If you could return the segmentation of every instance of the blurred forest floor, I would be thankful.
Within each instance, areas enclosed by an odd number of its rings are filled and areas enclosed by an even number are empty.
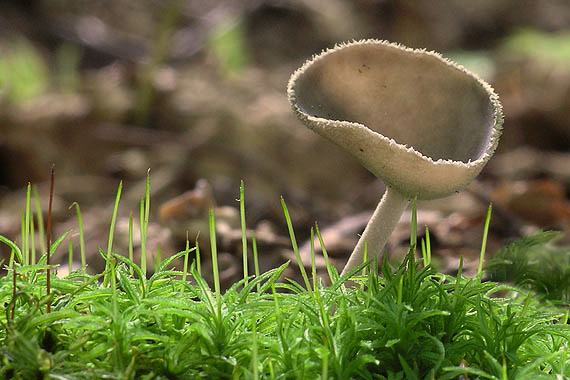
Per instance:
[[[465,191],[445,199],[419,203],[418,230],[429,226],[435,265],[441,270],[454,271],[461,255],[472,274],[480,248],[484,216],[490,201],[495,205],[487,251],[493,253],[504,244],[537,229],[561,229],[570,242],[570,3],[566,0],[429,0],[242,0],[117,0],[113,1],[27,0],[0,2],[0,234],[17,239],[28,180],[37,185],[43,208],[47,208],[49,167],[56,164],[55,236],[73,228],[71,243],[78,250],[77,222],[72,203],[77,201],[82,209],[90,271],[103,269],[97,247],[105,247],[116,188],[120,180],[125,181],[115,242],[116,251],[126,253],[129,212],[133,212],[137,232],[138,208],[147,170],[151,168],[151,199],[150,252],[164,256],[183,249],[187,235],[193,241],[198,233],[204,257],[208,256],[207,210],[215,206],[223,281],[227,285],[241,277],[241,247],[237,198],[241,178],[245,183],[247,224],[256,233],[263,271],[293,257],[279,198],[282,194],[288,205],[304,258],[310,263],[307,241],[311,227],[317,220],[330,254],[341,268],[384,190],[383,184],[345,153],[303,127],[290,110],[285,90],[289,75],[309,57],[338,42],[372,37],[437,51],[471,69],[493,85],[501,97],[505,115],[504,131],[497,153],[475,183]],[[406,251],[410,214],[405,214],[387,249],[394,261]],[[56,261],[66,263],[67,248],[59,248]],[[5,261],[10,251],[2,245],[0,252]]]

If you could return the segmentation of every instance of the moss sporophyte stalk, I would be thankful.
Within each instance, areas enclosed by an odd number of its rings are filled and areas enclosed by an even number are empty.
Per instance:
[[[401,45],[375,40],[365,40],[338,45],[312,58],[293,74],[288,85],[289,101],[298,118],[312,130],[346,150],[371,172],[386,183],[387,189],[345,267],[344,274],[362,263],[365,247],[375,255],[380,253],[401,215],[411,199],[431,199],[443,197],[463,189],[475,178],[492,156],[497,146],[503,120],[501,106],[497,96],[491,86],[469,71],[434,52],[407,48]]]

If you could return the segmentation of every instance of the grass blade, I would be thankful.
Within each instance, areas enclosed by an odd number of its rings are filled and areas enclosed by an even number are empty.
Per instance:
[[[116,221],[117,214],[118,212],[118,208],[122,190],[122,181],[120,181],[118,187],[114,204],[110,226],[109,231],[106,255],[107,253],[107,258],[105,267],[107,272],[111,269],[111,275],[114,280],[114,267],[111,267],[110,261],[112,261],[111,257],[113,244]],[[105,275],[104,284],[108,285],[109,279]]]
[[[480,274],[482,272],[486,248],[487,241],[490,222],[492,210],[492,203],[490,203],[488,208],[486,216],[484,228],[481,248],[478,266],[477,274]]]
[[[253,253],[254,267],[255,277],[258,278],[260,277],[260,272],[258,256],[257,244],[255,236],[255,235],[252,231],[252,249]],[[257,287],[257,292],[261,291],[260,290],[260,285],[258,282]]]
[[[51,292],[51,272],[49,268],[51,264],[51,244],[52,222],[52,207],[54,190],[55,170],[55,164],[52,164],[50,175],[50,186],[49,199],[47,221],[47,244],[46,261],[48,268],[46,271],[46,293],[48,298],[47,305],[47,313],[49,314],[51,311],[51,301],[49,297]]]
[[[35,264],[35,257],[30,260],[30,225],[31,203],[31,184],[29,181],[27,185],[26,195],[24,216],[22,226],[22,251],[24,258],[26,264]]]
[[[81,269],[82,273],[86,273],[86,261],[85,246],[84,233],[82,217],[80,208],[78,202],[73,202],[70,208],[74,206],[76,211],[78,227],[79,231],[79,243],[81,262]]]
[[[70,274],[73,270],[73,239],[71,235],[68,241],[68,274]]]
[[[315,231],[320,244],[322,253],[324,257],[326,267],[329,278],[332,284],[338,280],[338,274],[335,269],[330,262],[329,258],[328,253],[325,246],[324,241],[321,234],[317,223],[315,223]]]
[[[186,282],[187,275],[188,269],[188,265],[190,249],[190,246],[188,234],[187,232],[186,240],[186,244],[185,248],[186,254],[184,257],[183,268],[182,282]]]
[[[38,192],[36,186],[32,186],[32,191],[35,204],[36,214],[36,218],[38,230],[39,244],[40,248],[40,252],[44,252],[47,251],[45,236],[44,223],[42,210]]]
[[[426,226],[425,229],[425,239],[426,253],[427,265],[430,265],[431,263],[431,247],[430,234],[428,226]]]
[[[212,269],[213,273],[214,285],[216,295],[216,299],[219,304],[221,294],[220,285],[218,264],[217,255],[216,238],[215,223],[214,210],[210,208],[209,213],[209,228],[211,249],[212,263]]]
[[[129,215],[128,236],[128,254],[129,260],[134,261],[134,257],[133,236],[133,216],[132,211]],[[131,276],[134,274],[133,270],[134,269],[130,268],[130,272]]]
[[[246,224],[245,215],[245,211],[244,188],[244,183],[241,179],[240,186],[240,196],[239,200],[240,206],[240,217],[242,245],[243,272],[243,277],[245,281],[244,285],[247,285],[248,279],[248,268],[247,245]]]
[[[18,263],[22,265],[23,263],[23,257],[20,249],[17,244],[5,237],[1,235],[0,236],[0,242],[2,242],[9,246],[14,253],[15,255],[15,259],[17,259]],[[14,255],[11,255],[11,258],[9,263],[9,267],[12,268],[13,267]]]
[[[300,255],[292,224],[289,212],[283,197],[281,197],[281,203],[283,211],[285,215],[287,225],[293,250],[298,264],[299,269],[305,284],[306,289],[310,292],[311,288],[309,280],[303,264]]]
[[[417,243],[417,197],[414,197],[413,201],[412,202],[412,216],[410,230],[410,248],[414,250],[416,249]]]
[[[140,227],[141,249],[141,264],[140,266],[145,277],[147,273],[147,239],[149,219],[150,205],[150,169],[148,169],[147,174],[145,186],[145,197],[141,199],[140,206]]]

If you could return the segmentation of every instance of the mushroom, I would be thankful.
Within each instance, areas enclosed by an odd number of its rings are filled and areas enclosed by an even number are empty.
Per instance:
[[[288,84],[288,98],[297,116],[310,129],[348,151],[365,167],[386,184],[386,191],[361,236],[342,273],[347,273],[362,263],[365,249],[376,255],[382,251],[391,233],[411,199],[428,200],[447,196],[463,189],[477,176],[493,154],[498,143],[503,121],[502,110],[498,97],[490,85],[461,66],[444,58],[436,52],[408,48],[401,45],[378,40],[363,40],[338,45],[315,56],[294,72]]]

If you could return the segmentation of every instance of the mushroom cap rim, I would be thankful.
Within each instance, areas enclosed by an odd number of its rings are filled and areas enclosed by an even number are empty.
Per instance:
[[[347,42],[337,43],[334,47],[325,49],[321,53],[315,54],[293,73],[288,83],[287,94],[292,107],[299,119],[317,124],[329,126],[333,123],[337,127],[348,126],[362,128],[392,145],[397,147],[404,152],[411,153],[432,164],[439,165],[454,165],[458,167],[471,168],[480,165],[484,165],[492,156],[495,150],[502,131],[503,116],[502,109],[498,96],[490,85],[478,76],[461,65],[446,58],[439,53],[431,50],[410,48],[400,44],[378,39],[364,39]],[[434,57],[450,67],[461,71],[472,78],[489,94],[489,98],[494,110],[492,132],[484,152],[479,158],[466,162],[442,158],[435,160],[419,151],[412,146],[402,144],[389,137],[385,136],[361,123],[352,121],[321,118],[304,112],[297,104],[297,97],[293,88],[295,83],[299,77],[309,66],[340,49],[356,45],[384,45],[415,54],[426,54]],[[313,128],[310,123],[306,123],[311,131]]]

